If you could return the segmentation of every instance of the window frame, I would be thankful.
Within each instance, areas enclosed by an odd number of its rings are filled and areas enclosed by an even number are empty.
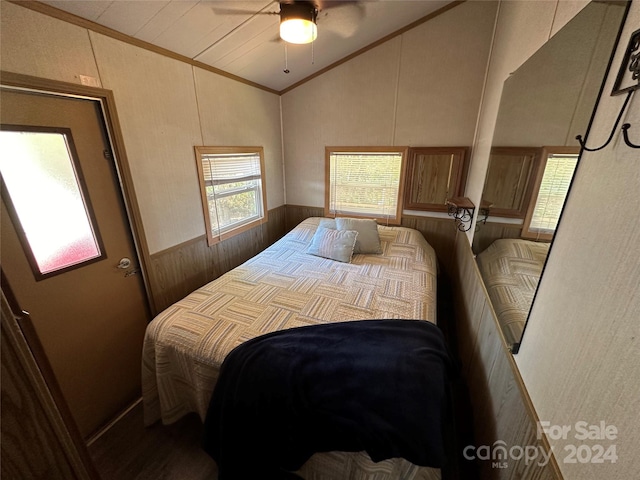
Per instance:
[[[198,179],[200,190],[208,246],[212,246],[222,241],[242,233],[266,222],[268,218],[266,187],[266,177],[263,147],[259,146],[238,147],[234,146],[195,146],[194,148],[198,173]],[[202,161],[203,155],[217,155],[241,154],[256,154],[259,156],[260,172],[260,191],[256,198],[260,199],[261,205],[258,205],[262,211],[261,215],[256,219],[240,223],[236,226],[225,230],[219,230],[216,235],[212,230],[212,224],[210,215],[206,190],[207,185],[204,176],[204,170]],[[233,193],[229,193],[221,196],[222,197],[233,195]]]
[[[325,146],[325,195],[324,216],[329,217],[372,218],[379,223],[393,225],[400,225],[402,217],[407,159],[409,147],[393,147],[385,146],[375,147],[369,146],[365,147],[351,146]],[[333,153],[392,153],[401,155],[400,176],[398,183],[398,188],[395,215],[393,219],[382,216],[365,215],[353,213],[342,213],[330,210],[331,190],[331,179],[330,158]]]
[[[541,152],[539,160],[537,163],[537,169],[530,199],[522,227],[521,238],[538,241],[551,242],[556,232],[550,233],[544,233],[531,230],[531,223],[537,202],[548,159],[551,155],[560,154],[558,155],[567,154],[578,155],[577,160],[579,162],[581,150],[579,147],[563,146],[546,146],[541,148]],[[575,175],[578,166],[577,162],[574,171],[568,187],[567,194],[563,201],[563,205],[558,218],[558,226],[560,221]]]

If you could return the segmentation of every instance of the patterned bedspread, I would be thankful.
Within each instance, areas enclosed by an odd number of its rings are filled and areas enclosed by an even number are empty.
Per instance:
[[[549,248],[549,244],[517,239],[498,239],[477,256],[477,262],[494,309],[508,344],[519,343]]]
[[[355,254],[351,263],[341,263],[305,253],[319,222],[320,218],[308,218],[267,249],[238,267],[197,290],[159,314],[148,326],[143,347],[142,382],[145,423],[150,424],[160,419],[166,424],[172,423],[188,413],[195,412],[204,420],[220,367],[227,353],[244,341],[269,332],[313,324],[363,319],[417,319],[436,322],[436,284],[437,266],[435,252],[418,231],[402,227],[378,227],[383,253],[376,255]],[[365,454],[352,455],[350,469],[369,463],[373,471],[409,479],[439,478],[439,470],[415,466],[405,461],[387,461],[373,464]],[[348,478],[336,471],[336,477],[315,477],[312,470],[307,478]],[[315,455],[302,470],[313,469]],[[320,455],[329,459],[336,456],[335,452]],[[331,459],[330,468],[339,468]]]

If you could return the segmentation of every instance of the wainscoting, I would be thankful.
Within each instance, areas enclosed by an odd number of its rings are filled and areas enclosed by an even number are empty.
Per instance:
[[[305,219],[311,217],[324,217],[324,209],[321,207],[315,207],[292,205],[287,205],[285,218],[286,230],[288,232]]]
[[[550,448],[546,439],[537,440],[537,416],[512,356],[501,333],[466,236],[461,234],[456,239],[453,267],[450,273],[453,289],[459,355],[462,365],[462,371],[467,383],[472,404],[476,447],[487,446],[490,454],[495,454],[497,445],[505,447],[507,454],[504,459],[477,460],[481,480],[549,480],[562,478],[554,456],[547,465],[541,465],[540,447],[548,454]],[[524,458],[516,459],[519,455],[517,448],[538,448],[538,459],[528,461]],[[515,455],[508,454],[513,446]]]

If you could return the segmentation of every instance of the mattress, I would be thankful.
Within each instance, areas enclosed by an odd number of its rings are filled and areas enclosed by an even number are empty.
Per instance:
[[[382,254],[355,254],[350,263],[343,263],[308,254],[306,250],[320,221],[317,216],[305,220],[273,245],[238,267],[202,287],[163,311],[148,325],[143,346],[142,383],[145,423],[149,425],[159,420],[167,425],[192,412],[198,413],[203,423],[222,362],[228,353],[241,343],[263,334],[290,328],[331,322],[370,319],[412,319],[436,322],[436,289],[437,263],[434,250],[419,232],[410,228],[378,226],[382,249]],[[303,468],[304,478],[359,478],[353,471],[367,472],[362,478],[397,478],[415,479],[440,478],[439,470],[415,466],[404,460],[389,460],[373,464],[366,454],[344,454],[332,452],[314,455]]]
[[[477,255],[477,262],[493,307],[508,345],[521,342],[520,341],[548,252],[550,244],[518,239],[499,239],[494,242],[485,250]]]

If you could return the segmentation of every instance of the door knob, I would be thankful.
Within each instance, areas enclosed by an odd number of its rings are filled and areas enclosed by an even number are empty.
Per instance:
[[[125,257],[123,257],[117,266],[117,268],[122,269],[126,269],[130,267],[131,265],[131,261],[129,258]]]

